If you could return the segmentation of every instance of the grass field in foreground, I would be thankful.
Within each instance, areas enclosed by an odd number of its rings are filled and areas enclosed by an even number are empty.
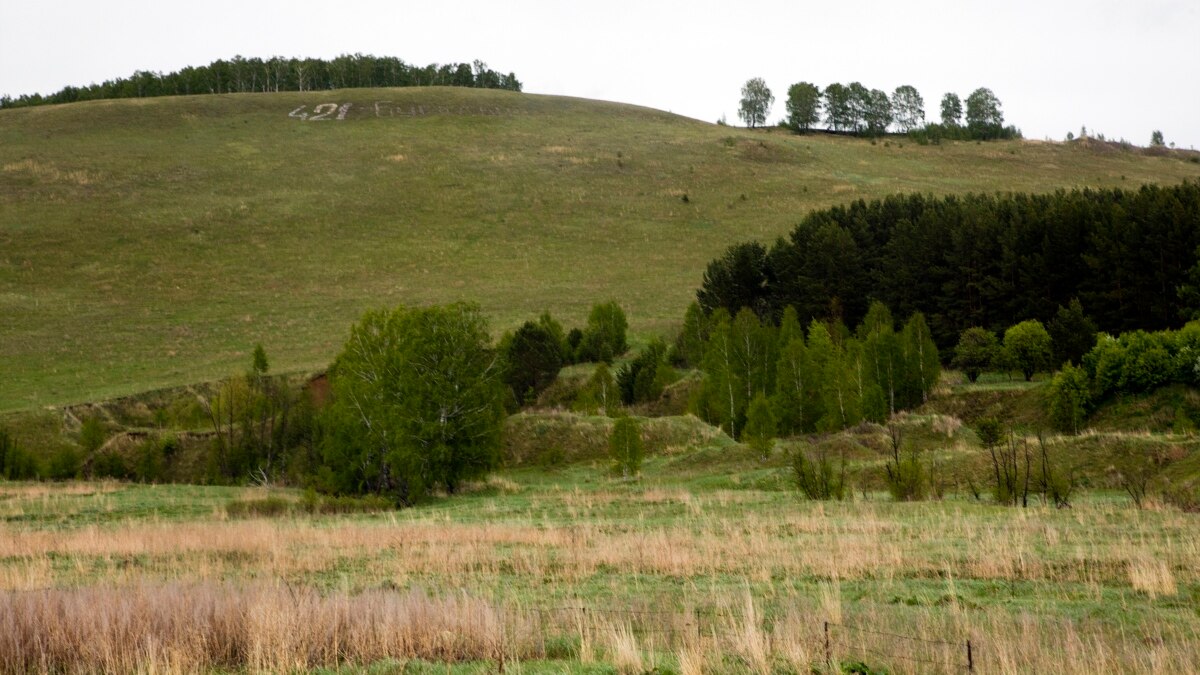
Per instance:
[[[272,670],[376,661],[381,671],[446,672],[431,662],[453,661],[457,672],[492,672],[502,653],[514,672],[773,672],[806,672],[823,666],[823,622],[832,621],[834,659],[898,673],[963,671],[965,641],[971,639],[978,673],[1196,672],[1200,661],[1200,535],[1197,516],[1168,509],[1134,510],[1123,496],[1100,492],[1083,494],[1071,509],[998,507],[962,499],[907,504],[869,493],[844,503],[805,502],[783,487],[780,458],[765,463],[730,448],[714,464],[682,456],[651,456],[640,482],[612,479],[604,463],[579,463],[556,470],[508,470],[461,496],[398,512],[338,517],[229,518],[224,508],[230,501],[263,498],[261,489],[116,484],[0,484],[0,619],[54,626],[53,634],[99,642],[143,629],[154,636],[106,656],[130,655],[186,670],[214,663],[189,659],[229,640],[235,665]],[[192,629],[203,620],[205,640],[201,647]],[[274,496],[297,500],[297,493],[275,490]],[[528,658],[527,671],[511,661]]]
[[[222,377],[244,367],[253,344],[262,341],[277,371],[323,367],[337,351],[351,322],[372,306],[467,299],[480,302],[498,332],[547,308],[569,324],[581,324],[591,303],[619,299],[641,336],[662,331],[679,321],[708,260],[735,241],[781,236],[810,209],[898,192],[1040,191],[1079,186],[1135,186],[1200,176],[1200,163],[1102,148],[1032,142],[956,143],[923,147],[903,139],[868,140],[734,129],[628,105],[483,90],[414,88],[104,101],[0,111],[0,411],[85,401]],[[342,121],[336,111],[313,122],[322,103],[350,104]]]

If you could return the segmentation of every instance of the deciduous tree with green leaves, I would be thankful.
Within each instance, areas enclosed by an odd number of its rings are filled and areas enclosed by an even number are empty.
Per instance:
[[[1027,320],[1011,327],[1005,333],[1003,343],[1004,353],[1009,364],[1022,373],[1026,381],[1030,381],[1035,373],[1048,369],[1052,362],[1052,340],[1041,322],[1036,320]]]
[[[910,85],[901,85],[894,90],[891,101],[893,116],[896,124],[903,133],[922,127],[925,123],[924,101],[917,89]]]
[[[628,348],[626,333],[628,325],[625,313],[615,300],[593,306],[580,340],[578,361],[603,361],[611,364],[615,358],[625,353]]]
[[[483,475],[498,463],[501,424],[505,416],[501,357],[491,348],[486,322],[477,305],[458,303],[444,306],[371,311],[352,327],[350,336],[331,369],[332,404],[327,408],[325,462],[334,489],[346,492],[379,492],[393,495],[400,503],[413,503],[440,486],[452,494],[462,482]]]
[[[1085,371],[1068,363],[1052,380],[1048,396],[1050,417],[1054,425],[1061,431],[1077,435],[1083,426],[1090,408],[1091,400],[1091,386]]]
[[[614,416],[620,409],[620,394],[618,385],[607,363],[599,362],[577,399],[575,405],[575,409],[590,414],[597,413],[608,416]]]
[[[763,79],[758,77],[749,79],[742,87],[738,114],[748,127],[752,128],[764,125],[775,98]]]
[[[816,85],[806,82],[800,82],[789,86],[786,105],[788,116],[788,125],[795,131],[807,131],[820,121],[821,91]]]
[[[986,139],[999,137],[1003,128],[1004,119],[1000,101],[990,89],[982,87],[972,92],[968,97],[966,103],[966,118],[967,126],[973,137]]]
[[[981,373],[992,368],[1000,348],[999,340],[993,332],[980,327],[972,327],[963,331],[955,348],[955,354],[952,362],[953,366],[962,370],[971,383],[975,383]]]
[[[640,425],[637,420],[631,417],[621,417],[616,420],[611,433],[609,445],[615,468],[624,478],[631,478],[639,473],[644,454],[644,447],[640,431]]]
[[[868,110],[871,104],[871,91],[860,82],[855,81],[846,86],[849,93],[849,104],[851,124],[850,129],[856,134],[862,132],[867,124]]]
[[[828,128],[835,131],[854,130],[855,120],[855,114],[851,92],[848,87],[839,83],[832,83],[826,87],[824,94],[825,121]]]
[[[905,324],[901,337],[905,362],[908,366],[909,395],[904,399],[902,407],[916,406],[928,400],[940,377],[940,360],[937,348],[923,313],[915,311]]]
[[[747,421],[742,436],[746,443],[764,459],[769,458],[777,432],[777,423],[770,402],[765,394],[759,392],[751,402],[747,414]]]
[[[693,301],[688,307],[685,313],[683,325],[673,347],[671,354],[672,361],[678,365],[694,367],[699,366],[703,358],[705,343],[708,337],[708,320],[698,301]]]
[[[963,107],[962,102],[959,96],[953,92],[949,92],[944,95],[941,101],[940,110],[940,116],[943,125],[947,127],[960,127],[963,114]]]
[[[863,120],[868,134],[875,136],[884,135],[893,120],[892,104],[885,91],[877,89],[871,89],[865,101]]]
[[[781,348],[779,358],[776,368],[776,391],[773,397],[774,409],[780,432],[790,434],[810,430],[819,416],[814,404],[819,397],[819,378],[813,367],[802,332],[790,338]]]
[[[703,410],[701,416],[722,426],[731,437],[737,438],[741,428],[747,402],[745,384],[740,378],[730,316],[724,308],[718,308],[710,318],[710,335],[702,366],[706,376],[701,398]]]

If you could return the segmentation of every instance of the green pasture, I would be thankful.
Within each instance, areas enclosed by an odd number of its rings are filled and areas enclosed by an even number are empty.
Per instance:
[[[870,140],[722,127],[636,106],[498,91],[411,88],[120,100],[0,111],[0,411],[82,402],[222,377],[243,367],[255,343],[263,343],[277,372],[322,369],[337,352],[350,324],[367,308],[400,303],[423,304],[463,299],[480,302],[497,333],[546,309],[569,325],[582,323],[591,304],[612,298],[625,306],[636,334],[667,333],[679,320],[709,260],[733,242],[782,236],[810,209],[903,191],[951,193],[1171,183],[1200,175],[1200,165],[1177,158],[1043,142],[951,143],[925,147],[901,138]],[[350,107],[314,121],[328,102]]]

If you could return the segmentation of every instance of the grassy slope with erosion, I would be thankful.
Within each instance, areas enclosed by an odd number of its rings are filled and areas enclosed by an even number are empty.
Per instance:
[[[708,261],[733,241],[782,235],[809,209],[897,192],[1036,191],[1075,186],[1128,186],[1200,176],[1200,165],[1173,159],[1042,143],[1012,142],[931,146],[724,128],[645,108],[585,100],[477,90],[417,88],[121,100],[0,111],[0,411],[98,399],[222,376],[243,367],[253,343],[263,342],[277,370],[320,367],[332,358],[352,322],[369,306],[478,300],[500,330],[546,308],[569,323],[581,323],[592,302],[615,297],[624,304],[638,333],[660,332],[679,319]],[[300,121],[287,113],[326,102],[353,103],[344,121]],[[377,100],[396,108],[425,107],[423,117],[375,117]]]

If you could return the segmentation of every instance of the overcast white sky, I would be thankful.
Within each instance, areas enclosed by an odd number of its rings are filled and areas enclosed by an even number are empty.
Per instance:
[[[397,56],[411,63],[486,60],[494,69],[516,72],[528,92],[578,96],[635,103],[715,122],[723,114],[735,122],[740,85],[751,76],[762,76],[777,95],[771,122],[781,118],[787,85],[804,79],[818,84],[855,81],[890,92],[900,84],[913,84],[925,96],[927,116],[936,118],[938,101],[947,90],[964,96],[978,86],[990,86],[1002,102],[1007,122],[1020,126],[1028,138],[1060,138],[1084,124],[1091,130],[1146,145],[1154,128],[1182,147],[1200,146],[1200,0],[950,0],[777,2],[582,0],[461,0],[410,2],[399,0],[218,0],[179,2],[164,0],[0,0],[0,94],[41,93],[129,74],[138,69],[168,71],[235,55],[328,57],[355,52]]]

